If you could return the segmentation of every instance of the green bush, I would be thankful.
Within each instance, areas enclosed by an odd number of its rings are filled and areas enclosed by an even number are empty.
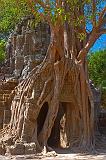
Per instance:
[[[16,24],[20,21],[20,19],[26,15],[30,14],[30,9],[29,11],[27,5],[26,1],[28,0],[19,0],[21,1],[13,0],[0,0],[0,64],[3,60],[4,62],[5,56],[5,48],[6,42],[3,40],[1,39],[7,39],[9,34],[10,34],[10,32],[14,29]]]
[[[106,87],[106,50],[102,50],[104,51],[100,51],[90,54],[89,59],[89,65],[88,63],[89,71],[90,79],[93,80],[94,84],[98,87],[98,86],[102,86]]]
[[[26,1],[28,0],[19,0],[21,1],[13,0],[0,0],[0,33],[2,33],[4,35],[8,35],[15,26],[20,20],[23,16],[30,14],[30,10],[28,9]]]
[[[92,80],[95,85],[95,86],[100,87],[102,92],[102,97],[101,99],[102,105],[105,109],[106,107],[106,50],[102,50],[104,51],[98,51],[100,52],[93,53],[89,55],[89,65],[88,63],[89,71],[90,79]]]

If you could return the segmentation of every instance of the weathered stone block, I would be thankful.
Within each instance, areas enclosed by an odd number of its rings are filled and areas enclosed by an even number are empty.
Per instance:
[[[4,125],[9,123],[10,121],[11,115],[11,111],[9,110],[4,110],[4,120],[3,121]]]
[[[5,154],[5,149],[1,143],[0,145],[0,154],[3,155]]]
[[[0,101],[0,109],[3,109],[4,107],[4,101]]]
[[[22,143],[18,143],[13,146],[8,146],[6,149],[6,154],[13,155],[21,155],[25,154],[25,147]]]
[[[36,144],[34,143],[26,143],[24,144],[25,146],[25,154],[35,154],[36,152]]]
[[[22,70],[23,69],[24,61],[24,60],[23,56],[17,56],[15,60],[15,69],[18,70]]]

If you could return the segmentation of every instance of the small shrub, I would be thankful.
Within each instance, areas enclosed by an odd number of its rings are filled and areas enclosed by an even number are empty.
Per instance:
[[[89,71],[90,79],[94,82],[95,86],[100,87],[102,92],[101,102],[103,107],[106,108],[106,50],[102,50],[104,51],[98,51],[100,52],[93,53],[90,55],[89,56],[89,65],[88,63]]]

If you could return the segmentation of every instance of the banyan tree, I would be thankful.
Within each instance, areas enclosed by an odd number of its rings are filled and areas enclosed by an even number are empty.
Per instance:
[[[105,26],[106,18],[105,20],[106,11],[106,7],[102,8],[98,12],[98,2],[95,0],[86,1],[80,0],[66,0],[27,0],[28,4],[32,12],[35,16],[39,17],[40,21],[46,21],[50,27],[51,37],[49,46],[45,57],[42,63],[34,68],[27,77],[17,86],[13,95],[13,99],[11,105],[11,119],[9,124],[6,129],[5,127],[0,134],[0,136],[4,144],[11,141],[11,145],[15,145],[17,143],[21,143],[21,144],[34,142],[36,146],[36,150],[42,151],[44,149],[45,152],[50,151],[52,147],[56,146],[57,147],[61,146],[70,148],[75,147],[86,150],[93,149],[95,144],[94,127],[94,106],[92,92],[89,84],[89,80],[87,64],[87,55],[90,49],[96,41],[102,34],[106,32]],[[88,24],[90,21],[92,29]]]

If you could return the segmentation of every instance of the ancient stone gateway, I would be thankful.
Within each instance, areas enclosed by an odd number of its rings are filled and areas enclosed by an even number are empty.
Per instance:
[[[11,117],[10,122],[5,128],[0,131],[0,148],[3,153],[16,154],[24,154],[35,153],[39,151],[43,151],[45,153],[52,150],[53,144],[57,147],[77,147],[85,150],[94,148],[94,105],[92,95],[88,81],[84,75],[83,66],[70,56],[64,55],[64,48],[59,49],[58,46],[61,46],[63,42],[60,36],[56,35],[55,41],[50,41],[50,33],[45,36],[44,32],[41,36],[39,41],[39,36],[34,36],[29,28],[25,27],[25,31],[24,32],[22,25],[17,32],[19,34],[14,36],[13,47],[13,52],[15,55],[15,62],[13,76],[18,79],[19,83],[12,92],[10,97],[11,101]],[[44,26],[37,30],[41,33],[42,29],[44,31]],[[86,91],[83,87],[83,83],[86,87]],[[45,39],[47,39],[47,43],[45,45]],[[86,94],[87,99],[84,98]],[[46,33],[48,30],[45,29]],[[37,31],[35,29],[34,33]],[[59,31],[61,32],[61,28]],[[47,50],[47,54],[45,54]]]

